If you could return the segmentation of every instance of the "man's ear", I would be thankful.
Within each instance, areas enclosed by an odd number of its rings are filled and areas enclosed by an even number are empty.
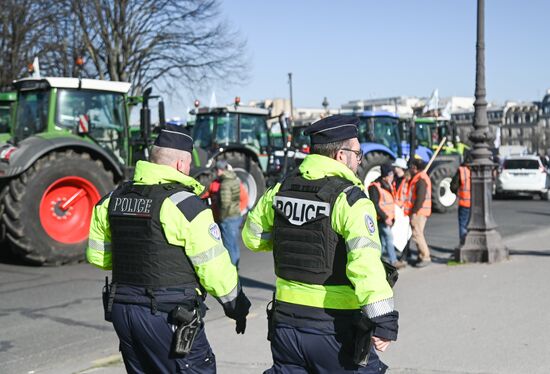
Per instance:
[[[176,169],[180,172],[184,171],[183,170],[183,160],[179,159],[176,162]]]

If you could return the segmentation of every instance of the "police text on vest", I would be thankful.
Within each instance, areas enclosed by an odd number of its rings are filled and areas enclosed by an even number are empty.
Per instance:
[[[281,211],[290,223],[300,226],[307,222],[319,217],[320,216],[324,216],[328,217],[330,214],[330,204],[326,202],[322,202],[309,200],[279,196],[274,197],[274,204],[277,209]]]
[[[127,215],[149,215],[151,211],[152,199],[136,198],[124,198],[116,197],[114,204],[113,212],[120,213]]]

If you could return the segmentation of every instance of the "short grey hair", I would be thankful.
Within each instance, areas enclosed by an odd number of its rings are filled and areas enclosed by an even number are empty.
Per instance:
[[[170,148],[165,147],[161,147],[153,145],[151,151],[150,157],[150,161],[157,164],[166,165],[170,165],[174,162],[178,160],[184,160],[191,157],[190,153],[186,151]]]
[[[348,145],[349,145],[349,139],[346,140],[322,144],[313,144],[311,148],[311,154],[317,154],[331,158],[335,159],[338,151]]]

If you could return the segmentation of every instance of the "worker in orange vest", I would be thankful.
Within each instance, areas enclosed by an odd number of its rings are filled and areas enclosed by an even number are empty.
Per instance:
[[[405,211],[405,215],[409,216],[412,230],[412,237],[416,245],[418,252],[418,260],[415,266],[420,268],[431,264],[431,258],[429,248],[425,238],[424,231],[427,219],[431,214],[432,203],[431,198],[431,192],[432,186],[430,178],[424,170],[426,165],[424,161],[420,159],[415,159],[410,162],[410,173],[412,178],[409,183],[408,196],[404,207]]]
[[[451,182],[451,191],[457,194],[458,202],[458,217],[459,231],[460,245],[464,244],[465,239],[467,232],[467,226],[469,222],[471,203],[471,172],[468,165],[470,161],[469,156],[466,156],[464,161],[458,169],[458,170]]]
[[[377,213],[377,220],[382,250],[382,253],[388,257],[390,263],[398,269],[406,266],[406,262],[398,261],[393,242],[393,236],[391,228],[394,224],[395,212],[395,190],[393,186],[393,182],[394,174],[391,163],[381,164],[381,176],[369,185],[368,190],[370,200],[373,202]]]
[[[395,199],[396,204],[402,209],[407,198],[408,188],[408,184],[410,177],[406,172],[408,168],[407,161],[402,158],[397,158],[393,163],[394,172],[393,185],[396,192]]]

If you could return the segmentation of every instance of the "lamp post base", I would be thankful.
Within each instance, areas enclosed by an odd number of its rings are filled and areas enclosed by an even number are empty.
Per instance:
[[[503,243],[500,234],[494,229],[481,231],[475,230],[469,230],[464,243],[461,247],[455,250],[455,257],[456,261],[466,263],[486,262],[491,263],[502,261],[509,258],[508,248]]]

